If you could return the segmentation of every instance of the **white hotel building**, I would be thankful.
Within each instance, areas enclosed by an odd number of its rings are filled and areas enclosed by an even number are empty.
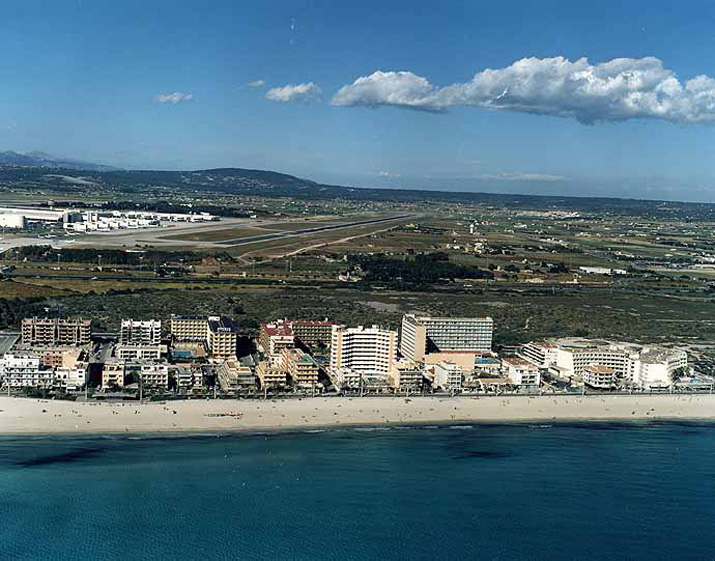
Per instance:
[[[527,343],[519,351],[520,356],[542,369],[553,369],[559,372],[559,376],[577,379],[583,379],[584,370],[590,366],[596,365],[611,368],[615,377],[639,387],[646,388],[668,386],[671,382],[671,375],[675,370],[688,367],[687,354],[684,350],[652,346],[644,346],[630,343],[598,341],[581,339],[561,339],[555,341]]]
[[[385,381],[396,361],[397,349],[397,332],[383,329],[379,326],[350,328],[340,325],[335,325],[332,329],[330,370],[337,370],[347,368],[361,374],[366,381]]]
[[[485,353],[491,351],[493,330],[493,321],[492,317],[472,318],[459,317],[455,318],[445,317],[417,316],[413,314],[403,315],[400,344],[400,351],[403,357],[417,362],[424,361],[426,355],[436,353]]]

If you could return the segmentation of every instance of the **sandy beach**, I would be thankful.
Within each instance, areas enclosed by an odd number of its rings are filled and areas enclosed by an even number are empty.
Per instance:
[[[145,403],[90,403],[1,397],[0,402],[0,434],[150,433],[258,430],[270,430],[360,425],[383,426],[409,424],[472,422],[635,419],[715,419],[715,395],[690,395],[558,396],[457,397],[451,398],[415,397],[317,398],[282,400],[203,400]]]

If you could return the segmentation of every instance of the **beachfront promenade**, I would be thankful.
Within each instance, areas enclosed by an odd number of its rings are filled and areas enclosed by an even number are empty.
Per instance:
[[[0,396],[0,435],[41,434],[193,433],[219,431],[260,431],[294,429],[313,429],[341,426],[384,426],[441,423],[600,420],[695,419],[715,419],[715,394],[558,395],[535,396],[425,397],[324,397],[278,400],[198,400],[142,403],[134,402],[110,403],[77,402]]]

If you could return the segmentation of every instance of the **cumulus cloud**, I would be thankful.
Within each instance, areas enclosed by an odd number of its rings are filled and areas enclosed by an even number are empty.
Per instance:
[[[280,87],[271,88],[266,93],[265,97],[270,100],[282,102],[293,102],[314,100],[319,98],[321,93],[320,87],[312,82],[307,83],[295,84],[290,84]]]
[[[159,94],[155,97],[155,101],[159,103],[168,103],[174,105],[179,104],[183,102],[193,100],[193,95],[181,92],[174,92],[172,93],[163,93]]]
[[[471,81],[439,87],[411,72],[375,72],[341,88],[332,99],[332,105],[350,107],[372,107],[390,106],[442,113],[452,106],[468,106],[571,118],[587,124],[608,121],[623,121],[637,118],[658,119],[678,123],[715,123],[715,79],[702,74],[681,83],[674,71],[664,68],[662,61],[653,57],[637,59],[621,58],[593,65],[585,57],[574,61],[559,57],[549,58],[524,58],[505,68],[484,70],[476,73]]]
[[[248,83],[249,88],[255,88],[257,89],[262,88],[266,86],[266,84],[265,80],[261,79],[257,79]]]
[[[566,180],[565,176],[558,175],[538,173],[506,172],[502,173],[494,174],[483,174],[477,177],[478,179],[491,181],[521,181],[544,182],[562,182]]]

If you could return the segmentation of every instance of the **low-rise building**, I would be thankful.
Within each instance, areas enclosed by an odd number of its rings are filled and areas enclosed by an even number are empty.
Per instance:
[[[583,381],[585,385],[597,389],[610,389],[614,387],[616,383],[614,369],[608,366],[596,365],[589,365],[584,368],[583,373]]]
[[[60,367],[55,369],[54,376],[54,385],[69,390],[78,390],[83,389],[87,381],[88,371],[88,364],[83,366],[67,367]]]
[[[200,365],[196,364],[181,364],[173,367],[170,371],[170,375],[173,374],[178,388],[182,390],[200,389],[204,387],[203,382],[203,372]]]
[[[165,345],[152,345],[130,344],[124,345],[117,345],[115,349],[115,355],[118,359],[127,361],[132,360],[160,360],[162,356],[168,351]]]
[[[120,388],[125,386],[125,362],[113,359],[104,363],[102,371],[102,388],[107,389]]]
[[[539,387],[541,382],[541,377],[540,368],[522,357],[515,356],[513,357],[506,357],[502,359],[502,367],[506,375],[511,381],[512,384],[521,388],[530,389],[534,389]]]
[[[133,361],[125,363],[125,376],[131,378],[135,381],[139,382],[145,388],[167,389],[169,384],[169,365],[166,363],[159,363],[143,361]]]
[[[464,371],[462,367],[455,363],[447,361],[442,361],[430,366],[429,370],[432,374],[432,380],[433,388],[437,388],[452,392],[460,391],[462,387],[464,375]]]
[[[217,376],[219,385],[222,391],[234,391],[244,389],[254,389],[256,384],[256,376],[251,366],[243,365],[235,359],[229,359],[224,362],[218,367]]]
[[[80,347],[51,347],[49,348],[41,349],[41,360],[42,364],[49,367],[58,368],[62,367],[71,368],[76,366],[80,363],[86,363],[88,358],[88,352],[84,349]]]
[[[416,362],[404,359],[393,364],[387,379],[391,386],[396,389],[401,391],[408,390],[422,390],[424,381],[424,371]]]
[[[328,367],[328,375],[333,386],[338,389],[356,389],[366,385],[366,381],[364,378],[362,373],[347,367],[337,367],[339,368]]]
[[[50,389],[54,383],[54,369],[41,364],[41,359],[36,356],[27,356],[11,354],[4,354],[0,360],[0,378],[5,386],[16,389],[26,387],[41,389]]]
[[[594,365],[605,366],[613,369],[616,384],[620,383],[645,388],[669,386],[674,371],[686,369],[688,364],[686,350],[621,342],[563,338],[553,341],[528,343],[519,349],[519,355],[540,368],[558,372],[558,378],[573,381],[579,381],[583,379],[585,368]]]

